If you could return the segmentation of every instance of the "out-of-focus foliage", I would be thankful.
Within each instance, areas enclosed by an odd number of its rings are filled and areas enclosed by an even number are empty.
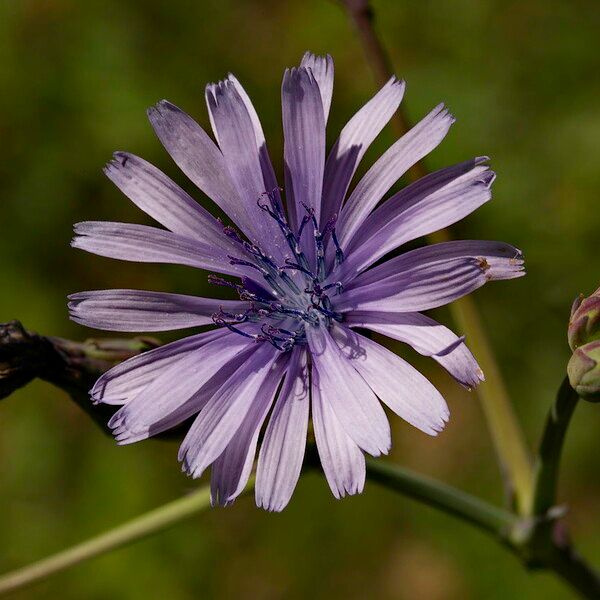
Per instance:
[[[2,218],[0,225],[0,321],[19,317],[29,329],[82,339],[91,333],[67,321],[65,295],[78,290],[123,286],[208,294],[205,275],[189,269],[118,263],[69,249],[71,223],[88,219],[143,221],[144,217],[102,176],[101,167],[114,150],[129,150],[147,158],[184,183],[145,120],[145,108],[165,96],[207,124],[202,86],[233,71],[246,86],[260,112],[275,164],[281,170],[279,85],[283,69],[296,63],[306,49],[331,53],[336,61],[336,84],[328,138],[332,141],[345,121],[374,90],[355,35],[338,5],[328,0],[208,0],[200,2],[149,0],[0,0],[0,175]],[[599,285],[600,93],[599,13],[596,1],[474,0],[404,2],[381,0],[374,2],[380,29],[400,75],[408,81],[405,103],[413,121],[444,100],[459,119],[445,142],[427,161],[433,169],[480,154],[489,154],[498,173],[494,200],[456,228],[460,237],[508,240],[524,250],[529,274],[521,280],[493,284],[475,294],[531,445],[536,441],[545,411],[564,374],[568,355],[566,330],[571,302],[578,292],[590,292]],[[88,563],[20,594],[22,598],[146,599],[151,598],[403,598],[451,599],[566,598],[567,591],[548,575],[527,576],[515,560],[476,531],[370,484],[361,497],[335,502],[320,475],[304,477],[289,508],[280,516],[260,512],[247,497],[230,509],[213,511],[150,540]],[[151,442],[119,449],[78,408],[49,386],[37,382],[0,404],[0,569],[4,571],[43,556],[180,495],[197,485],[178,472],[175,443]],[[476,397],[463,391],[435,366],[403,349],[394,347],[424,369],[448,397],[453,416],[445,434],[431,440],[395,418],[393,459],[500,503],[501,483]],[[568,520],[582,552],[600,562],[598,405],[587,404],[579,407],[568,437],[561,488],[572,509]],[[365,166],[394,140],[387,130],[366,157]]]

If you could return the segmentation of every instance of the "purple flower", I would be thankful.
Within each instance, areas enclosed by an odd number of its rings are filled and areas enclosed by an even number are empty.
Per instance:
[[[380,402],[426,434],[437,435],[449,417],[447,404],[431,383],[408,363],[355,329],[367,329],[406,343],[439,363],[462,385],[471,389],[484,377],[462,338],[420,312],[452,302],[493,279],[510,279],[524,275],[520,250],[501,242],[456,241],[420,248],[380,261],[402,245],[458,221],[489,200],[493,174],[482,156],[432,173],[380,203],[397,179],[441,142],[455,119],[440,104],[383,154],[348,194],[349,187],[364,153],[400,105],[405,85],[394,77],[350,119],[326,157],[325,131],[333,90],[333,59],[305,53],[300,66],[285,71],[282,89],[286,210],[271,163],[259,119],[244,89],[234,76],[206,87],[206,100],[216,144],[192,118],[165,100],[148,111],[155,133],[178,166],[233,222],[225,227],[158,169],[137,156],[118,151],[104,172],[132,201],[165,228],[106,222],[77,223],[73,245],[98,255],[129,261],[182,264],[221,274],[208,276],[212,283],[233,288],[240,298],[234,301],[128,289],[83,292],[70,296],[70,316],[80,324],[113,331],[159,331],[216,325],[212,328],[124,361],[103,375],[91,391],[93,401],[121,406],[109,423],[120,445],[140,441],[195,417],[178,454],[186,473],[199,478],[210,464],[213,503],[230,504],[244,488],[254,463],[260,432],[265,429],[257,463],[256,502],[268,510],[281,511],[289,501],[300,474],[311,412],[317,447],[326,478],[336,498],[362,491],[365,479],[364,451],[376,457],[390,451],[390,426]]]

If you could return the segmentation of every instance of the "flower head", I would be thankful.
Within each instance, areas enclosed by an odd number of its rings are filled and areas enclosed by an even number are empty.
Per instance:
[[[282,194],[271,164],[258,116],[242,86],[234,76],[206,87],[206,100],[215,141],[183,111],[164,100],[149,110],[149,118],[161,142],[182,171],[231,218],[225,226],[160,171],[139,157],[120,151],[106,167],[106,174],[131,200],[165,228],[123,223],[88,222],[75,225],[74,246],[100,255],[130,261],[180,264],[211,271],[210,282],[235,289],[240,300],[223,300],[128,289],[83,292],[69,297],[72,319],[90,327],[118,331],[158,331],[206,326],[215,327],[126,360],[103,375],[90,392],[94,401],[122,406],[109,423],[119,443],[128,445],[195,418],[178,452],[185,471],[196,478],[212,465],[212,502],[228,505],[241,492],[251,472],[261,431],[265,431],[258,456],[256,492],[257,505],[280,511],[290,499],[302,466],[310,412],[320,460],[334,496],[361,492],[365,478],[364,451],[376,457],[390,451],[390,427],[381,403],[424,432],[435,436],[448,420],[448,406],[434,386],[408,363],[355,329],[367,329],[406,343],[441,364],[462,385],[471,389],[484,377],[462,338],[420,312],[449,303],[492,280],[523,276],[521,252],[502,242],[456,241],[421,248],[381,260],[406,243],[458,221],[489,200],[494,175],[482,156],[433,173],[380,202],[402,174],[439,144],[455,120],[441,104],[389,148],[347,193],[362,156],[399,106],[406,86],[394,77],[350,119],[327,156],[325,150],[325,131],[333,90],[333,59],[306,54],[299,67],[285,71],[282,88],[285,181]]]

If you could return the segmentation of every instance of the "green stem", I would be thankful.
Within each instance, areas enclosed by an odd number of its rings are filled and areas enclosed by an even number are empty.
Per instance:
[[[532,500],[530,514],[540,516],[544,516],[556,503],[559,467],[562,450],[566,433],[579,398],[571,386],[567,377],[565,377],[557,394],[556,399],[547,416],[538,453],[536,458],[534,494]]]
[[[510,498],[513,499],[520,514],[526,514],[531,502],[532,486],[532,462],[522,429],[516,417],[501,374],[480,318],[476,305],[472,297],[466,297],[451,303],[450,308],[453,318],[466,338],[486,377],[486,381],[478,387],[478,394],[493,441],[500,467]],[[373,25],[374,15],[369,0],[341,0],[353,21],[377,85],[382,86],[394,72],[391,61]],[[401,108],[393,116],[392,124],[397,135],[402,135],[411,127]],[[420,178],[429,172],[421,160],[409,171],[408,177],[412,181]],[[449,240],[451,236],[446,229],[428,236],[429,242],[436,243]]]
[[[98,536],[49,557],[0,577],[0,596],[22,588],[95,557],[124,546],[161,531],[210,507],[210,491],[208,487],[202,487],[191,494],[162,506]],[[245,492],[250,491],[254,485],[253,478],[246,487]]]
[[[547,568],[551,569],[575,590],[582,598],[586,598],[590,600],[598,600],[600,597],[600,575],[581,557],[576,552],[568,542],[566,545],[557,545],[552,557],[548,561]]]
[[[573,548],[562,524],[550,519],[539,520],[516,515],[436,480],[379,460],[367,459],[369,479],[399,493],[456,517],[493,536],[497,542],[510,550],[528,569],[546,569],[553,572],[571,586],[581,597],[593,600],[600,598],[600,576]]]
[[[531,501],[533,483],[533,471],[531,455],[526,443],[523,431],[514,410],[503,378],[481,320],[475,301],[470,295],[453,302],[450,306],[450,311],[461,332],[465,335],[471,350],[476,357],[487,379],[478,386],[477,393],[493,443],[500,468],[509,498],[513,499],[517,512],[522,515],[526,514]]]
[[[516,515],[436,480],[383,461],[367,459],[369,478],[392,490],[463,520],[491,535],[500,543],[511,550],[528,566],[552,570],[575,588],[585,598],[598,598],[600,593],[600,580],[592,568],[576,554],[558,526],[535,528],[529,527],[530,519],[522,520]],[[159,532],[207,508],[211,502],[209,488],[202,488],[192,494],[167,504],[110,531],[55,555],[0,577],[0,596],[15,591],[90,559]],[[250,491],[255,484],[252,478],[244,492]],[[516,535],[520,530],[525,535]]]
[[[492,505],[480,499],[439,481],[416,473],[396,465],[379,460],[367,459],[367,464],[369,480],[378,482],[388,488],[459,518],[488,532],[503,540],[508,537],[511,530],[516,524],[518,520],[516,516],[506,510]]]

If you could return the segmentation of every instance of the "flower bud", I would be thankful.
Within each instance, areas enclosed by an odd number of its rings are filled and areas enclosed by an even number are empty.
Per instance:
[[[593,402],[600,402],[600,340],[595,340],[581,346],[575,350],[567,366],[567,371],[570,383],[579,396]]]
[[[574,302],[571,313],[568,330],[568,339],[570,347],[574,351],[579,347],[592,341],[600,339],[600,287],[592,294],[586,298],[581,294]]]

